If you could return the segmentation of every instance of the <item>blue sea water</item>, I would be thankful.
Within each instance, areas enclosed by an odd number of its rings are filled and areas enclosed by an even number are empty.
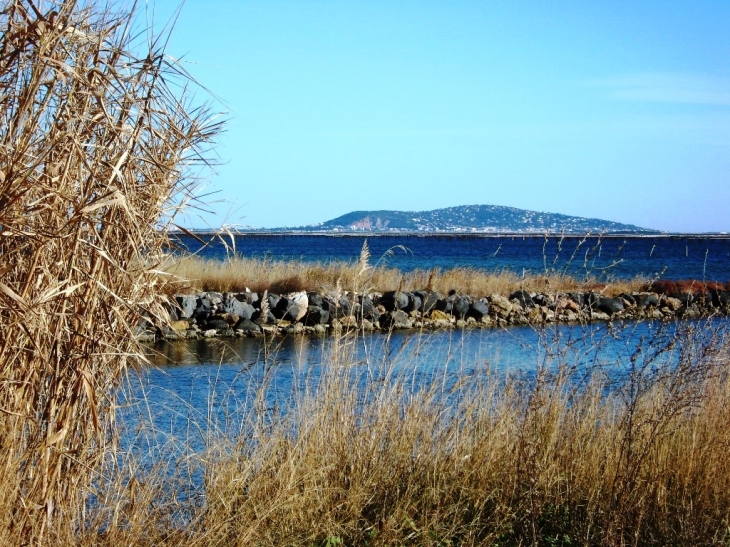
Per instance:
[[[207,258],[224,260],[233,253],[248,257],[314,262],[355,261],[366,239],[374,262],[403,270],[466,267],[495,271],[510,270],[519,273],[563,272],[608,279],[640,276],[667,279],[700,279],[723,282],[730,280],[730,239],[719,237],[622,237],[416,236],[400,235],[374,236],[268,235],[238,235],[233,241],[214,238],[205,248],[190,236],[180,236],[180,245]],[[245,424],[248,411],[260,404],[265,412],[281,412],[301,394],[315,389],[320,379],[332,365],[333,338],[304,337],[298,336],[268,341],[244,338],[215,341],[162,342],[149,350],[152,365],[130,380],[120,415],[125,446],[134,446],[158,459],[168,457],[150,446],[180,446],[194,451],[203,450],[211,435],[235,436]],[[446,394],[455,383],[492,370],[529,377],[546,368],[567,365],[579,379],[599,369],[619,379],[629,368],[661,354],[651,367],[670,367],[684,347],[670,344],[678,329],[695,328],[697,332],[726,337],[730,322],[724,317],[699,322],[562,325],[476,330],[374,334],[357,337],[346,365],[356,383],[407,378],[414,389],[440,384]]]
[[[688,279],[722,282],[730,281],[730,238],[722,236],[707,237],[701,236],[552,236],[416,235],[336,235],[274,234],[241,234],[234,237],[200,236],[208,245],[203,246],[191,236],[178,235],[180,247],[203,257],[221,260],[233,255],[274,260],[298,260],[308,262],[352,261],[357,259],[366,239],[371,253],[371,262],[385,265],[405,271],[464,267],[495,271],[509,270],[518,274],[567,273],[579,277],[591,276],[601,279],[626,279],[638,276],[673,280]]]
[[[203,450],[211,435],[235,437],[247,423],[250,412],[284,413],[306,393],[315,393],[321,380],[334,367],[350,375],[353,390],[401,379],[411,392],[436,386],[448,397],[457,382],[481,377],[490,372],[530,380],[540,371],[568,370],[578,384],[597,372],[617,384],[638,368],[647,379],[658,370],[673,366],[684,352],[708,339],[726,340],[730,323],[725,317],[699,321],[598,323],[582,325],[554,325],[537,328],[522,326],[504,329],[446,330],[432,332],[395,332],[389,335],[379,333],[346,338],[293,336],[266,342],[261,339],[241,338],[218,342],[199,340],[157,344],[148,354],[153,365],[130,380],[120,422],[126,424],[125,445],[139,443],[138,433],[143,432],[142,440],[169,443],[170,438],[185,439],[184,446],[195,451]]]

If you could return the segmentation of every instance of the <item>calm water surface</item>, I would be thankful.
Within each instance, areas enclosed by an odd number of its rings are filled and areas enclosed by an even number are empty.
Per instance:
[[[540,370],[553,370],[560,366],[568,367],[579,381],[599,370],[618,380],[633,366],[660,368],[673,365],[682,349],[682,344],[663,350],[680,330],[695,329],[695,336],[726,336],[729,322],[723,318],[696,322],[636,322],[584,325],[557,325],[545,328],[517,327],[498,329],[439,331],[431,333],[396,332],[390,337],[381,333],[337,340],[333,337],[288,337],[266,344],[260,339],[240,338],[224,342],[190,341],[157,344],[149,354],[154,366],[145,369],[140,379],[132,378],[127,393],[129,397],[122,421],[128,423],[127,442],[134,443],[135,430],[156,431],[166,439],[183,438],[199,449],[212,429],[219,433],[236,433],[251,408],[283,411],[303,393],[314,391],[328,367],[344,367],[350,373],[353,389],[361,389],[364,385],[401,378],[413,391],[436,385],[446,393],[457,381],[494,370],[531,379]],[[154,427],[139,428],[142,421]],[[333,353],[343,357],[332,359]]]
[[[356,235],[340,236],[308,235],[272,235],[254,234],[237,236],[233,239],[208,237],[209,245],[203,248],[197,241],[187,236],[180,236],[181,246],[208,258],[223,260],[234,253],[246,257],[313,262],[350,261],[357,259],[366,238],[370,248],[372,260],[403,270],[467,267],[496,271],[508,270],[519,274],[526,273],[565,272],[579,277],[588,275],[603,278],[630,278],[638,276],[668,279],[694,279],[725,282],[730,280],[730,237],[671,236],[653,237],[611,236],[593,237],[479,236]]]

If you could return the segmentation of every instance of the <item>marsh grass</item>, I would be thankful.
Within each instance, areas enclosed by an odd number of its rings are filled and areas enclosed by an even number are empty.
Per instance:
[[[136,37],[133,14],[100,9],[94,2],[5,0],[0,7],[0,352],[0,544],[41,544],[68,541],[80,524],[87,487],[107,455],[115,450],[114,392],[128,369],[139,362],[140,352],[132,332],[140,319],[160,313],[159,278],[147,265],[166,239],[166,227],[196,182],[192,175],[204,162],[207,144],[219,128],[205,108],[193,108],[178,87],[188,81],[184,72],[164,54],[164,38]],[[140,45],[145,52],[140,56],[131,52]]]
[[[208,431],[205,448],[194,455],[184,447],[135,482],[134,504],[127,485],[108,497],[111,507],[123,507],[115,522],[95,516],[95,530],[81,537],[82,544],[201,545],[724,545],[729,540],[730,464],[727,457],[730,418],[727,342],[723,330],[713,331],[710,323],[700,323],[658,333],[655,339],[626,349],[619,368],[599,364],[592,368],[576,368],[569,344],[560,343],[548,329],[539,331],[542,347],[551,353],[551,365],[540,364],[525,373],[504,371],[485,364],[420,376],[418,356],[426,347],[416,347],[399,366],[379,352],[364,360],[355,348],[363,342],[353,333],[329,341],[320,370],[273,405],[267,395],[276,365],[273,351],[266,378],[253,385],[241,408],[217,422],[197,424]],[[191,495],[182,470],[198,465],[204,478]]]
[[[338,279],[342,287],[354,287],[362,280],[360,260],[351,262],[335,261],[326,264],[279,260],[236,257],[223,260],[204,259],[196,256],[168,257],[161,266],[175,281],[168,286],[180,292],[191,291],[212,291],[229,292],[242,291],[246,289],[261,292],[265,290],[276,293],[306,290],[329,290],[336,286]],[[393,268],[375,265],[368,272],[368,288],[376,291],[432,289],[443,294],[455,289],[458,293],[483,296],[494,294],[508,295],[517,290],[526,290],[530,292],[554,292],[596,289],[611,297],[624,292],[634,292],[645,289],[651,282],[643,277],[631,280],[610,280],[592,278],[578,279],[562,272],[553,272],[546,275],[519,275],[510,271],[489,271],[472,268],[456,268],[445,270],[417,270],[405,273]]]

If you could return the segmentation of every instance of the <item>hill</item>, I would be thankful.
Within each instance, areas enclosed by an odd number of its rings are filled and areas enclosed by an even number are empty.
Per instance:
[[[657,233],[659,231],[600,219],[579,217],[554,213],[540,212],[509,207],[490,205],[467,205],[419,212],[395,211],[354,211],[319,224],[294,228],[286,228],[286,230],[328,232],[436,232],[462,233],[466,232],[485,233],[542,233],[546,232],[585,233]]]

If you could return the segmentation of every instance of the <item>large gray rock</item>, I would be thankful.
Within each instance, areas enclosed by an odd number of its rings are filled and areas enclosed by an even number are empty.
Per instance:
[[[309,305],[307,293],[303,291],[299,292],[291,293],[286,296],[286,298],[288,305],[284,318],[292,322],[298,322],[304,317],[307,312],[308,306]]]
[[[240,330],[247,334],[251,335],[255,335],[261,333],[261,329],[259,325],[253,322],[249,319],[243,318],[234,326],[234,330]]]
[[[205,325],[207,329],[214,329],[218,330],[231,328],[227,321],[219,318],[211,318],[206,321]]]
[[[623,311],[624,307],[622,300],[619,298],[613,298],[602,296],[598,298],[597,307],[598,310],[605,313],[610,316],[614,315]]]
[[[421,300],[422,303],[420,309],[418,310],[427,313],[435,309],[437,302],[443,297],[436,292],[423,290],[419,291],[414,291],[414,295],[418,296]]]
[[[472,317],[478,321],[483,321],[484,318],[488,316],[489,312],[489,304],[481,299],[476,301],[472,302],[470,307],[467,313],[467,317]]]
[[[197,297],[190,295],[179,295],[175,297],[175,299],[179,309],[178,315],[179,319],[188,319],[193,317],[196,311],[197,305]]]
[[[250,319],[255,310],[252,305],[245,301],[241,301],[232,296],[224,299],[219,309],[224,313],[235,314],[242,318]]]
[[[409,313],[413,311],[420,311],[422,305],[422,301],[420,297],[416,294],[408,292],[405,292],[408,299],[408,303],[404,309],[403,307],[403,311]]]
[[[359,314],[362,318],[370,320],[376,320],[379,314],[370,296],[365,295],[360,298],[360,314]]]
[[[406,308],[409,303],[409,297],[405,292],[399,291],[388,291],[381,296],[380,303],[385,309],[387,311],[401,310]]]
[[[659,299],[657,295],[653,293],[639,293],[633,295],[636,306],[640,309],[643,310],[650,307],[654,307],[655,308],[659,306]]]
[[[464,319],[469,310],[471,306],[471,301],[466,297],[462,296],[458,296],[453,300],[452,309],[452,314],[459,319]]]
[[[309,305],[312,306],[322,307],[323,301],[323,299],[321,295],[315,292],[310,292],[306,294],[308,295]]]
[[[214,310],[214,305],[211,300],[206,294],[196,299],[196,309],[193,315],[197,322],[201,322],[206,320],[213,314]]]
[[[331,296],[325,296],[322,305],[323,309],[328,311],[331,319],[339,319],[350,316],[352,313],[352,304],[348,298],[344,295],[342,295],[336,300]]]
[[[307,326],[322,325],[327,324],[329,317],[329,312],[321,307],[319,306],[314,306],[310,305],[305,316],[304,321]]]

